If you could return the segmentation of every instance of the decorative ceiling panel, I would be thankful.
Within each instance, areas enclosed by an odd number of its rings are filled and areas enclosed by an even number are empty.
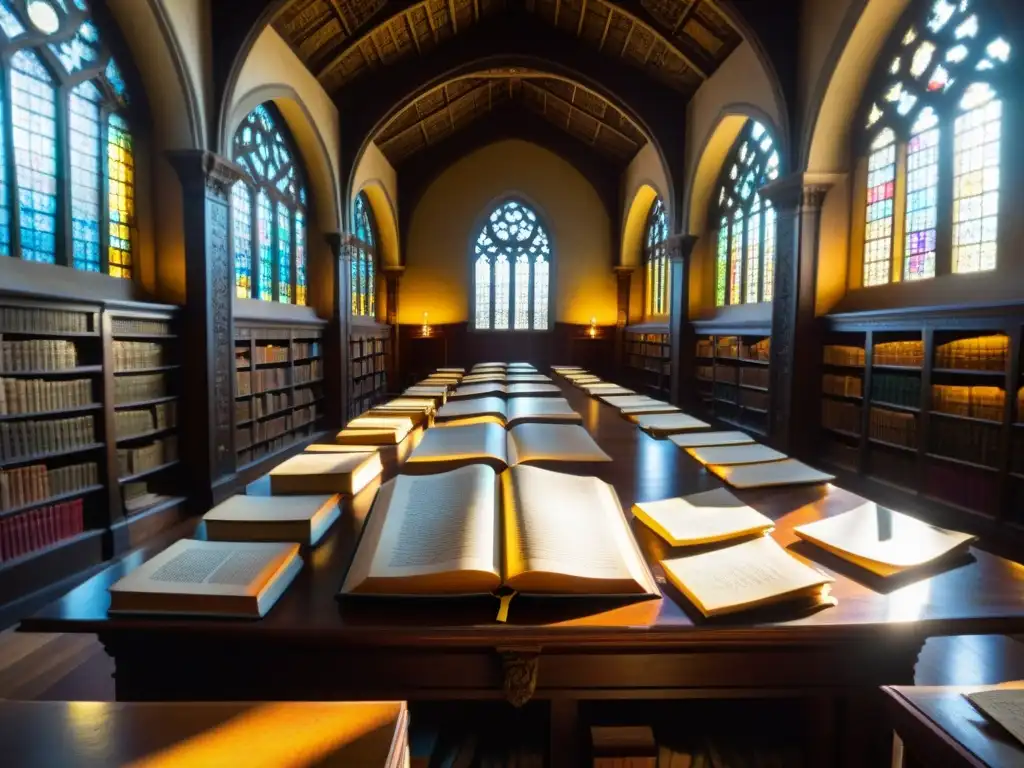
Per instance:
[[[599,95],[575,83],[535,72],[512,68],[492,70],[452,81],[422,96],[396,116],[374,139],[389,161],[396,166],[408,157],[433,145],[510,101],[538,115],[602,153],[627,163],[646,142],[644,134],[619,110]]]
[[[641,0],[623,5],[606,0],[427,0],[410,3],[389,3],[384,0],[292,0],[275,19],[274,26],[330,94],[357,78],[412,57],[424,56],[459,35],[468,33],[483,20],[523,5],[527,12],[606,55],[617,58],[690,95],[742,41],[742,37],[713,0]]]

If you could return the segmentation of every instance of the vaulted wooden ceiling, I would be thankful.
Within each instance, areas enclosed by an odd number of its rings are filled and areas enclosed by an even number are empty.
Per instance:
[[[621,60],[690,95],[741,42],[741,35],[713,0],[636,0],[621,2],[606,0],[425,0],[418,2],[387,2],[383,0],[293,0],[279,14],[273,24],[330,94],[334,94],[352,81],[414,56],[425,56],[455,36],[468,33],[477,25],[513,9],[521,9],[582,40],[604,54]]]
[[[628,162],[647,142],[645,135],[617,108],[601,96],[579,84],[531,70],[500,67],[453,80],[424,94],[394,117],[373,139],[392,165],[397,166],[408,157],[439,142],[501,106],[514,101],[614,160]]]

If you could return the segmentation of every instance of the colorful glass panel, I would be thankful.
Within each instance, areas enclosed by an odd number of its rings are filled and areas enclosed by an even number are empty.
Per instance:
[[[368,252],[366,258],[367,280],[367,298],[368,316],[374,317],[376,312],[376,293],[377,287],[375,271],[375,256],[373,252]]]
[[[291,211],[284,204],[279,202],[277,206],[277,213],[278,299],[282,303],[292,303],[292,277],[291,273],[292,261]]]
[[[11,256],[10,229],[10,195],[7,166],[7,154],[5,138],[6,124],[4,113],[6,106],[3,99],[0,99],[0,256]]]
[[[475,328],[480,329],[490,329],[491,266],[490,260],[484,253],[477,257],[475,264]]]
[[[252,298],[252,205],[251,192],[246,182],[240,180],[232,186],[232,227],[236,297],[245,298]]]
[[[352,232],[359,245],[358,265],[354,274],[353,314],[363,316],[374,316],[376,294],[375,265],[376,257],[373,212],[365,194],[361,191],[355,199],[352,215]]]
[[[11,56],[11,112],[16,178],[18,189],[22,259],[50,263],[55,263],[55,236],[57,205],[56,151],[56,114],[55,93],[51,77],[35,53],[20,49]]]
[[[873,143],[873,149],[868,161],[866,223],[864,253],[864,272],[863,281],[865,286],[873,286],[889,282],[891,271],[892,243],[895,187],[896,157],[895,134],[887,128],[881,131]]]
[[[534,262],[534,308],[533,329],[538,330],[548,330],[548,315],[549,297],[548,293],[549,275],[549,263],[545,255],[536,255]]]
[[[99,57],[99,36],[96,28],[90,20],[82,23],[72,39],[56,43],[52,43],[48,46],[69,74],[73,74],[88,66],[92,65]]]
[[[298,209],[295,213],[295,252],[296,274],[296,295],[295,304],[300,305],[306,305],[307,301],[306,247],[306,233],[305,214]]]
[[[257,196],[258,252],[258,299],[269,301],[273,300],[273,210],[271,202],[265,190],[261,189]]]
[[[751,303],[770,300],[773,291],[764,285],[768,275],[767,253],[775,253],[775,229],[767,230],[767,205],[758,191],[765,185],[780,178],[781,158],[771,133],[765,125],[755,120],[749,120],[737,139],[724,167],[729,169],[720,181],[716,219],[721,221],[718,237],[716,279],[716,305]]]
[[[510,266],[507,254],[503,252],[498,254],[495,265],[494,284],[494,297],[495,307],[493,328],[499,330],[509,328],[509,321],[510,311],[509,306],[510,294]]]
[[[9,5],[8,0],[0,0],[0,28],[9,39],[13,39],[24,33],[25,29],[23,25]]]
[[[68,116],[70,180],[72,227],[72,247],[73,267],[87,271],[100,271],[100,205],[101,183],[100,150],[100,93],[92,82],[87,81],[78,85],[70,92]]]
[[[647,290],[646,295],[647,311],[649,315],[665,315],[668,310],[668,286],[666,258],[664,254],[664,244],[669,235],[669,230],[666,211],[662,199],[658,196],[652,205],[648,218],[645,251],[645,268],[647,276]]]
[[[132,138],[125,120],[116,114],[111,114],[108,119],[107,153],[108,181],[108,272],[112,277],[131,278],[132,262],[132,232],[135,227],[135,196],[134,159]]]
[[[904,255],[904,278],[908,280],[926,279],[935,276],[935,262],[939,160],[940,130],[937,116],[929,106],[923,110],[914,127],[914,134],[908,143],[907,166],[906,237]]]
[[[996,267],[999,202],[1002,103],[987,86],[971,86],[965,93],[960,106],[966,111],[955,119],[954,131],[953,271],[960,273],[986,271]]]
[[[515,274],[514,328],[518,330],[523,329],[528,329],[530,324],[530,305],[529,301],[530,287],[530,262],[528,256],[524,253],[520,253],[515,260]]]
[[[764,246],[763,254],[764,264],[762,282],[762,301],[768,302],[773,300],[774,290],[774,271],[776,247],[776,212],[770,201],[765,201]]]

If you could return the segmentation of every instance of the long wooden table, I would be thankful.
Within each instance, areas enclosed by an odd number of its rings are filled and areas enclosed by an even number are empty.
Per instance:
[[[519,706],[531,698],[549,701],[552,765],[571,765],[577,740],[579,703],[587,700],[734,698],[798,698],[806,703],[808,744],[812,765],[873,765],[887,750],[880,684],[912,684],[917,656],[927,636],[1024,632],[1024,567],[978,550],[959,566],[896,588],[866,581],[862,573],[795,540],[793,526],[845,511],[864,500],[833,485],[741,493],[743,499],[777,521],[775,539],[834,575],[838,605],[809,615],[757,615],[714,621],[701,621],[663,579],[655,562],[668,551],[661,541],[634,520],[634,530],[664,589],[664,598],[624,606],[585,601],[563,602],[513,601],[507,625],[496,622],[497,601],[439,601],[338,604],[336,597],[376,488],[359,495],[323,542],[307,556],[306,567],[269,615],[258,622],[159,618],[107,617],[108,587],[147,557],[144,551],[108,568],[22,624],[25,630],[97,633],[116,663],[116,689],[119,700],[401,699],[413,701],[506,699]],[[649,437],[609,407],[562,382],[565,395],[613,461],[594,470],[614,485],[626,510],[634,502],[715,488],[720,482],[670,442]]]

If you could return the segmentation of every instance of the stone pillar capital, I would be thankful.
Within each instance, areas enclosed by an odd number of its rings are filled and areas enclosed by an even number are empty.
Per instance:
[[[829,190],[844,179],[844,174],[796,173],[771,182],[760,189],[759,194],[773,203],[777,210],[799,212],[819,211]]]

